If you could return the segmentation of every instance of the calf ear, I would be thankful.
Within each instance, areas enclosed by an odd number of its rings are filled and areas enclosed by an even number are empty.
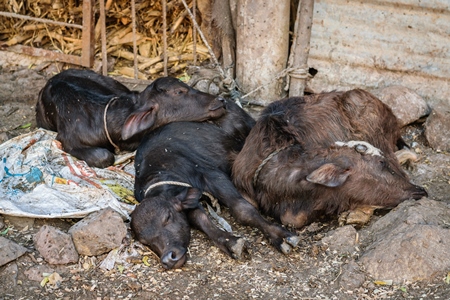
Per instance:
[[[180,193],[176,196],[177,201],[179,206],[177,206],[177,210],[181,211],[182,210],[193,209],[199,206],[199,200],[202,195],[201,191],[196,188],[186,188]]]
[[[314,183],[323,185],[329,187],[336,187],[342,185],[346,180],[350,173],[349,169],[345,169],[336,165],[332,163],[328,163],[321,166],[317,169],[312,172],[306,177],[307,181]]]
[[[156,102],[148,110],[142,111],[138,111],[131,114],[126,120],[122,128],[121,136],[122,134],[122,140],[126,140],[139,133],[150,128],[154,125],[156,118],[156,114],[158,110],[159,106]]]

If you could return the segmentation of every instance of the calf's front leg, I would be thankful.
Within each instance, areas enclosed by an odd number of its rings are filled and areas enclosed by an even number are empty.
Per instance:
[[[247,252],[248,247],[248,243],[243,238],[237,237],[228,232],[224,231],[220,229],[215,225],[204,211],[202,207],[197,208],[187,211],[187,215],[190,225],[199,230],[203,232],[213,241],[216,246],[231,257],[235,259],[241,259]]]

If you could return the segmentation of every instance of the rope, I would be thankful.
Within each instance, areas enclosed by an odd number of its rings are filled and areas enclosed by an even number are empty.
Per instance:
[[[309,77],[309,74],[307,69],[303,68],[298,68],[288,67],[283,70],[277,74],[274,78],[265,84],[261,85],[253,90],[242,96],[241,99],[243,99],[263,88],[267,86],[273,82],[274,81],[284,77],[289,76],[297,79],[305,79]],[[288,77],[287,84],[288,82],[287,86],[289,86],[289,77]]]
[[[292,144],[286,146],[281,148],[274,151],[265,158],[258,167],[253,178],[253,185],[256,186],[256,185],[260,171],[271,158],[276,155],[281,151],[286,149],[292,146]]]
[[[104,110],[103,119],[104,129],[108,140],[115,149],[115,153],[116,153],[120,152],[120,148],[113,142],[109,134],[107,127],[107,111],[110,104],[114,101],[118,99],[118,97],[114,97],[110,99],[106,106]]]
[[[164,185],[174,185],[188,187],[192,187],[190,184],[182,182],[174,181],[160,181],[162,182],[158,182],[151,185],[144,191],[144,196],[152,189],[159,186]],[[217,199],[211,194],[207,192],[204,191],[203,194],[209,198],[210,198],[212,205],[218,209],[219,212],[220,210],[220,206]]]

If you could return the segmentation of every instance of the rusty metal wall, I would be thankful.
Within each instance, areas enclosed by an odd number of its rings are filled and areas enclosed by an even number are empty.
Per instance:
[[[345,90],[358,87],[370,90],[393,85],[403,85],[417,92],[433,106],[441,102],[450,103],[450,0],[386,0],[382,1],[370,0],[359,1],[349,0],[315,0],[314,15],[311,40],[311,47],[308,65],[318,70],[317,74],[308,84],[315,92],[334,90]]]

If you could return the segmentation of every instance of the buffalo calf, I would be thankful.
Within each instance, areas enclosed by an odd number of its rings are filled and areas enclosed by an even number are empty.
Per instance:
[[[52,77],[40,92],[36,108],[36,120],[38,126],[58,133],[56,139],[60,141],[65,151],[80,159],[85,160],[89,166],[106,167],[114,164],[114,151],[132,151],[136,149],[145,133],[165,124],[175,121],[202,121],[219,117],[225,113],[223,99],[194,89],[177,79],[170,77],[165,77],[157,79],[142,92],[131,91],[126,87],[112,78],[100,75],[90,70],[69,69]]]
[[[221,204],[229,208],[232,215],[242,224],[259,228],[277,249],[287,254],[299,241],[299,237],[276,224],[270,223],[261,216],[258,211],[241,196],[233,185],[230,177],[231,163],[235,155],[241,148],[254,120],[233,102],[228,102],[226,115],[212,123],[177,122],[169,124],[149,133],[137,150],[135,162],[136,171],[135,192],[136,199],[140,202],[131,215],[131,227],[137,239],[151,248],[159,257],[164,268],[168,269],[181,267],[186,260],[187,250],[190,240],[190,226],[202,231],[223,251],[234,258],[240,258],[246,249],[246,243],[243,239],[221,230],[212,223],[199,201],[204,194],[213,196]]]
[[[309,96],[302,98],[290,98],[277,101],[268,106],[262,113],[260,118],[249,134],[242,150],[235,159],[232,172],[235,185],[245,198],[264,213],[277,219],[283,224],[299,228],[315,220],[318,216],[336,214],[346,211],[370,206],[377,207],[393,207],[407,199],[419,199],[427,194],[424,189],[411,183],[395,157],[395,148],[404,144],[396,118],[388,107],[368,92],[359,89],[346,92],[335,92]]]

